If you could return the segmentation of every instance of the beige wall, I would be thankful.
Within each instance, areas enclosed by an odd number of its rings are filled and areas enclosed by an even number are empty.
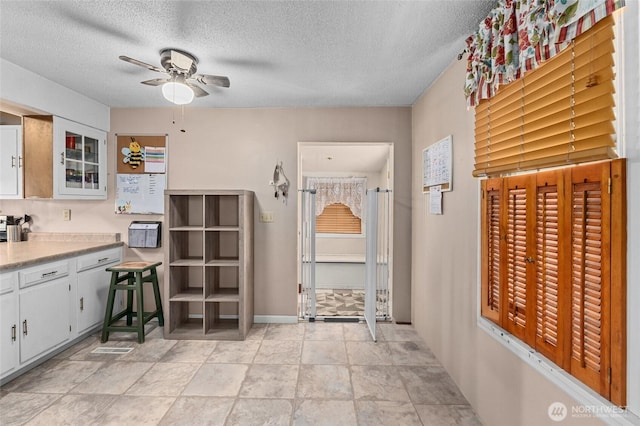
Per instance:
[[[478,180],[471,176],[473,165],[474,121],[473,110],[467,111],[462,90],[466,63],[457,60],[414,105],[412,116],[413,161],[412,224],[413,241],[412,246],[412,319],[415,327],[487,425],[538,425],[551,423],[546,411],[550,403],[557,401],[564,402],[568,407],[575,403],[563,392],[476,326],[478,277],[478,245],[479,191]],[[453,191],[443,193],[443,216],[429,215],[425,208],[427,197],[421,193],[422,149],[450,134],[453,141]],[[572,419],[568,418],[563,423],[571,424]]]
[[[297,143],[301,141],[354,142],[393,142],[395,163],[395,237],[394,314],[399,321],[410,321],[410,250],[411,108],[373,108],[198,109],[185,107],[184,122],[180,109],[112,109],[108,159],[115,159],[115,134],[169,134],[169,189],[202,188],[248,189],[256,192],[255,239],[255,315],[297,315],[296,233],[297,215],[296,187]],[[63,232],[121,232],[126,242],[127,226],[131,220],[162,220],[162,216],[118,216],[114,214],[114,160],[109,163],[109,198],[105,201],[51,201],[39,200],[1,201],[0,210],[9,214],[34,214],[34,231]],[[274,198],[270,181],[276,161],[282,161],[292,185],[288,206]],[[127,257],[162,261],[162,249],[127,250]],[[257,221],[259,209],[275,212],[275,222],[266,224]],[[72,208],[71,222],[62,222],[62,208]]]

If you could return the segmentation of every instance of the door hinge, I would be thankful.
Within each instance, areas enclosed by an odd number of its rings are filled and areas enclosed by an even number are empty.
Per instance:
[[[608,178],[608,194],[611,194],[612,186],[612,182],[611,178]]]

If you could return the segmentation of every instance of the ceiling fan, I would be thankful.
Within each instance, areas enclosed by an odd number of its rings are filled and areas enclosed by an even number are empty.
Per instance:
[[[187,104],[191,102],[194,96],[202,97],[210,94],[195,83],[230,88],[230,82],[228,77],[203,74],[196,74],[197,69],[198,59],[193,55],[187,52],[181,50],[168,48],[160,51],[160,61],[162,68],[122,55],[118,59],[140,66],[149,70],[168,74],[167,78],[159,78],[143,81],[140,83],[152,86],[162,86],[163,95],[168,100],[176,104]]]

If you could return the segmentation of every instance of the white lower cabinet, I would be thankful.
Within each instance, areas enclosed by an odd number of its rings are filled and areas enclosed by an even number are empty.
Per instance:
[[[105,314],[110,280],[110,273],[105,270],[108,267],[120,263],[121,257],[121,248],[85,255],[78,258],[77,263],[77,332],[81,333],[102,323]],[[118,307],[118,302],[113,304]]]
[[[19,363],[18,321],[17,300],[16,294],[17,284],[17,274],[13,274],[4,274],[0,275],[0,280],[8,284],[9,280],[14,280],[15,284],[12,289],[8,289],[0,295],[0,377],[10,373],[16,369]]]
[[[20,349],[20,363],[25,363],[37,356],[44,353],[68,340],[71,334],[71,326],[69,322],[70,280],[69,276],[64,276],[26,289],[20,292],[19,301],[20,322],[19,331],[21,336]]]
[[[24,372],[41,361],[74,343],[99,327],[104,317],[110,274],[104,270],[122,260],[122,247],[117,247],[53,262],[39,264],[31,267],[0,273],[0,379],[3,383]]]

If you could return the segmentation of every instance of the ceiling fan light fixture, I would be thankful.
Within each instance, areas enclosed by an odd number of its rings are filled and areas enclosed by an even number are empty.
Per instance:
[[[194,97],[194,92],[190,87],[183,83],[172,81],[165,83],[162,87],[162,91],[164,98],[173,103],[178,105],[182,105],[191,103]]]

